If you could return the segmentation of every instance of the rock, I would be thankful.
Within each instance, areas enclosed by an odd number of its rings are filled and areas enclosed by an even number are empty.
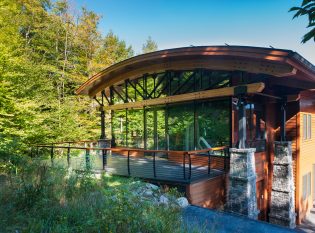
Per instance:
[[[96,173],[95,176],[96,179],[101,179],[102,178],[102,174],[98,173]]]
[[[146,190],[143,194],[143,196],[147,197],[151,197],[153,194],[154,193],[150,190]]]
[[[159,203],[161,204],[168,205],[169,204],[169,200],[165,195],[161,195],[163,196],[160,196]]]
[[[147,183],[146,186],[147,188],[155,191],[159,190],[159,187],[156,185],[149,183]]]
[[[186,208],[189,204],[188,200],[186,199],[188,198],[182,197],[181,197],[177,199],[176,202],[181,208]]]

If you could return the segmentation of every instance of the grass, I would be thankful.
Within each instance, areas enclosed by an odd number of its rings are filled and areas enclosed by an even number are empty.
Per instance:
[[[53,168],[35,163],[30,162],[20,169],[18,175],[10,175],[7,183],[0,191],[0,232],[40,232],[44,233],[57,232],[95,232],[99,233],[104,232],[182,232],[181,226],[180,209],[172,204],[168,207],[155,205],[139,196],[134,194],[134,191],[145,185],[143,182],[132,179],[119,177],[115,176],[103,175],[100,179],[96,179],[93,174],[86,172],[75,172],[60,168]],[[176,191],[172,190],[172,194],[176,196]]]

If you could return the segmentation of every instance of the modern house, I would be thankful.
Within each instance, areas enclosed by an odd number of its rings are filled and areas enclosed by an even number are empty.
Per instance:
[[[237,46],[199,46],[164,50],[136,56],[109,67],[90,78],[77,90],[77,94],[86,95],[96,99],[100,105],[101,119],[101,146],[111,150],[104,150],[104,165],[107,170],[120,175],[134,176],[177,187],[185,193],[191,203],[210,208],[223,208],[255,218],[292,227],[297,224],[309,213],[315,199],[315,90],[315,67],[296,52],[280,49]]]

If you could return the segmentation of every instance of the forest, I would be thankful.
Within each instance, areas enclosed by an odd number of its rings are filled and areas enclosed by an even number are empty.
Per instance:
[[[98,112],[94,103],[87,97],[75,95],[74,91],[85,81],[95,73],[111,65],[134,55],[133,48],[126,43],[111,31],[103,36],[98,26],[101,16],[85,8],[76,9],[66,0],[53,1],[49,0],[1,0],[0,5],[0,110],[0,154],[8,154],[25,152],[32,143],[96,138],[99,137],[98,121]],[[156,45],[150,37],[143,46],[143,53],[156,49]]]

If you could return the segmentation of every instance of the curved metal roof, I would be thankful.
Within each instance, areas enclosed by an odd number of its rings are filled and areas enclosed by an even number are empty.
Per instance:
[[[76,94],[86,94],[93,97],[103,90],[114,84],[118,84],[127,79],[132,79],[140,77],[144,74],[161,72],[167,70],[188,70],[200,68],[222,70],[231,70],[246,71],[252,73],[268,74],[277,77],[288,77],[301,80],[315,82],[315,67],[309,62],[297,53],[290,50],[242,46],[199,46],[195,47],[188,47],[163,50],[136,56],[113,65],[96,74],[79,87]]]

